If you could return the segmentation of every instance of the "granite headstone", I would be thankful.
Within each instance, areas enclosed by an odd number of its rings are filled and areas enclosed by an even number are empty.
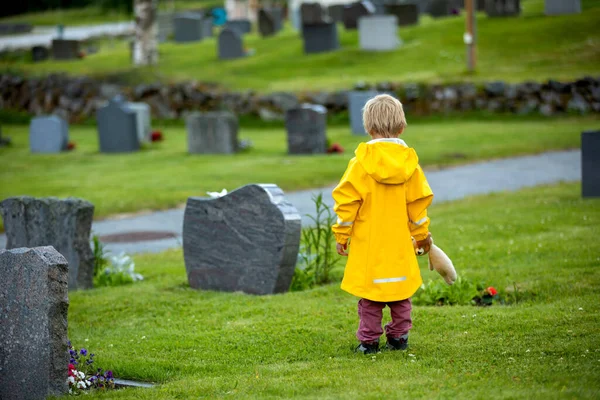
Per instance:
[[[573,14],[577,14],[581,13],[581,0],[545,0],[545,15],[558,15]]]
[[[201,21],[201,30],[202,38],[206,38],[213,37],[213,29],[214,25],[212,17],[204,17]]]
[[[428,4],[427,12],[434,18],[445,17],[451,15],[452,11],[452,3],[448,0],[431,0]]]
[[[57,60],[69,60],[76,59],[80,57],[80,42],[77,40],[57,39],[53,39],[51,49],[52,47],[52,57]]]
[[[73,198],[62,199],[54,198],[35,198],[27,196],[7,198],[0,203],[0,212],[3,218],[7,241],[5,245],[7,249],[23,247],[52,246],[64,256],[69,261],[69,290],[93,288],[94,257],[90,246],[90,238],[94,207],[91,203],[81,199]]]
[[[332,22],[339,23],[343,22],[343,16],[344,4],[333,4],[335,5],[330,5],[328,8],[328,14],[332,21]]]
[[[419,9],[417,3],[403,3],[399,4],[387,4],[385,6],[387,14],[396,16],[397,20],[398,26],[406,26],[415,25],[419,23]]]
[[[228,112],[208,112],[204,113],[194,112],[187,116],[186,121],[186,125],[188,141],[188,151],[192,154],[234,154],[238,149],[238,122],[236,116]]]
[[[175,42],[180,43],[193,42],[202,40],[203,36],[202,27],[203,14],[188,12],[186,13],[179,14],[174,17],[174,36]]]
[[[221,30],[218,39],[218,51],[219,59],[223,60],[228,59],[233,59],[245,57],[247,56],[247,52],[245,51],[243,46],[242,35],[236,30],[225,28]]]
[[[150,108],[148,104],[144,103],[128,102],[127,107],[132,110],[136,113],[136,130],[138,139],[140,143],[147,142],[149,141],[151,132],[151,117]]]
[[[105,153],[133,152],[140,149],[140,142],[138,138],[138,127],[137,113],[128,107],[122,97],[118,96],[110,100],[108,104],[97,111],[97,122],[99,138],[100,152]]]
[[[67,340],[68,288],[68,267],[67,260],[51,246],[43,247],[0,250],[0,330],[0,399],[30,400],[45,399],[50,396],[61,396],[67,394],[68,389],[67,382],[69,358]]]
[[[302,3],[300,7],[300,17],[302,25],[307,24],[315,24],[330,23],[331,21],[326,11],[320,3]]]
[[[31,50],[33,63],[34,62],[39,62],[44,61],[48,59],[50,55],[50,53],[49,49],[44,46],[33,46]]]
[[[368,100],[382,93],[375,91],[352,91],[348,93],[348,108],[352,133],[356,135],[365,135],[367,134],[364,129],[363,120],[363,109]]]
[[[158,39],[160,43],[166,42],[168,40],[174,35],[174,22],[175,14],[172,12],[159,12],[157,15]]]
[[[183,232],[183,246],[185,265],[190,286],[196,289],[225,291],[229,292],[240,291],[251,294],[264,295],[289,291],[298,255],[301,230],[301,218],[296,209],[285,200],[283,191],[275,185],[253,185],[242,187],[222,197],[214,199],[192,197],[188,198],[184,215]]]
[[[520,0],[486,0],[486,6],[485,10],[487,15],[490,17],[501,17],[518,16],[521,11],[520,4]]]
[[[343,23],[346,30],[350,30],[357,29],[358,25],[358,19],[361,17],[370,15],[375,14],[376,10],[375,6],[368,0],[352,3],[345,6],[343,12]]]
[[[331,23],[311,24],[304,24],[302,27],[302,32],[304,48],[306,54],[326,52],[334,51],[340,48],[339,40],[336,23],[332,22]]]
[[[258,15],[258,28],[261,36],[266,37],[270,36],[275,34],[281,30],[283,26],[282,15],[282,8],[260,8]]]
[[[251,21],[247,19],[238,19],[234,20],[228,20],[226,24],[225,25],[226,28],[237,31],[240,35],[251,33],[252,25],[251,26]]]
[[[398,35],[398,27],[396,15],[370,15],[361,17],[358,19],[359,41],[359,46],[362,50],[373,51],[389,51],[397,49],[401,43]]]
[[[327,149],[326,127],[327,121],[327,112],[324,106],[307,104],[303,104],[297,107],[286,110],[285,124],[287,133],[288,149],[288,154],[316,154],[325,153]]]
[[[29,134],[30,149],[31,153],[59,153],[67,149],[69,139],[68,128],[68,124],[65,120],[55,115],[47,116],[33,118],[30,123]]]
[[[582,164],[582,193],[583,197],[600,197],[600,130],[598,131],[589,131],[583,132],[581,136]]]

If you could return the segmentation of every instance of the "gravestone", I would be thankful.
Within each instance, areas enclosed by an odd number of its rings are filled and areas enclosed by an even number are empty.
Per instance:
[[[330,5],[328,8],[328,14],[332,21],[333,22],[337,23],[339,22],[343,22],[343,16],[344,4],[333,4],[335,5]]]
[[[383,15],[386,13],[385,10],[385,5],[387,2],[387,0],[368,0],[373,4],[374,8],[374,14],[379,15]]]
[[[558,15],[573,14],[577,14],[581,13],[581,0],[545,0],[545,15]]]
[[[21,399],[42,400],[50,396],[61,396],[67,394],[68,389],[67,382],[69,357],[67,340],[68,288],[68,267],[67,260],[51,246],[43,247],[0,250],[0,330],[0,399]]]
[[[158,37],[158,41],[161,43],[165,42],[174,35],[174,22],[175,14],[172,12],[158,12],[157,17]]]
[[[450,0],[430,0],[428,4],[427,12],[434,18],[445,17],[451,15],[452,11],[452,5]]]
[[[388,51],[395,50],[402,43],[398,37],[398,27],[396,15],[371,15],[359,18],[358,24],[359,34],[359,45],[362,50],[373,51]]]
[[[33,62],[39,62],[44,61],[48,59],[50,55],[49,49],[43,46],[33,46],[31,50],[32,54],[32,58]]]
[[[243,49],[243,43],[241,35],[238,31],[228,28],[224,28],[219,35],[218,40],[218,51],[219,59],[223,60],[228,59],[233,59],[245,57],[247,56],[247,52]]]
[[[415,25],[419,23],[419,9],[417,3],[406,3],[404,4],[386,4],[386,10],[387,14],[396,16],[398,26],[406,26]]]
[[[232,114],[228,112],[208,112],[204,113],[196,112],[192,112],[186,119],[186,126],[188,138],[188,151],[192,154],[234,154],[238,149],[238,122],[236,117]]]
[[[50,116],[38,117],[32,119],[30,124],[29,135],[30,149],[31,153],[59,153],[67,149],[69,139],[68,130],[68,124],[65,120],[55,115]]]
[[[361,17],[370,15],[375,14],[376,10],[373,4],[370,1],[366,0],[364,1],[356,2],[345,6],[343,12],[343,23],[346,30],[350,30],[357,29],[358,25],[358,19]]]
[[[185,264],[190,287],[197,289],[224,291],[231,292],[240,291],[250,294],[262,295],[288,292],[291,283],[298,255],[301,230],[301,218],[296,209],[285,200],[283,191],[275,185],[259,185],[251,184],[238,189],[220,198],[212,199],[193,197],[188,198],[184,215],[183,232],[183,247]]]
[[[287,110],[285,120],[289,154],[318,154],[325,153],[327,149],[326,127],[327,119],[327,112],[325,107],[319,105],[303,104],[303,105],[293,108]]]
[[[140,142],[138,138],[138,130],[137,113],[128,107],[122,97],[118,96],[110,100],[108,104],[97,111],[97,122],[99,138],[100,152],[107,153],[133,152],[140,149]]]
[[[214,24],[213,23],[213,19],[210,17],[206,17],[201,19],[201,30],[202,38],[214,37],[213,36],[213,28]]]
[[[497,17],[518,16],[521,10],[520,7],[520,0],[486,0],[486,6],[485,10],[487,15],[490,17]]]
[[[149,105],[145,103],[128,102],[127,106],[136,113],[136,130],[138,139],[140,143],[149,141],[151,133],[151,114]]]
[[[51,198],[36,198],[24,196],[8,198],[0,202],[0,210],[4,223],[7,240],[6,249],[25,247],[52,246],[69,261],[69,290],[91,289],[93,285],[94,258],[90,245],[90,238],[94,207],[91,203],[81,199],[73,198],[63,199]]]
[[[51,49],[52,47],[52,57],[57,60],[69,60],[76,59],[80,57],[80,42],[76,40],[57,39],[53,39]]]
[[[226,24],[225,25],[226,28],[237,31],[240,35],[245,35],[243,34],[251,33],[251,28],[252,28],[250,20],[246,19],[240,19],[236,20],[228,20]]]
[[[260,34],[264,37],[267,37],[275,34],[282,29],[282,10],[279,8],[261,8],[258,13],[258,26]]]
[[[581,138],[582,160],[582,197],[600,197],[600,130],[598,131],[587,131],[582,133]]]
[[[352,91],[348,93],[348,108],[352,133],[356,135],[365,135],[367,134],[364,129],[363,120],[363,109],[367,101],[382,93],[375,91]]]
[[[330,23],[331,19],[327,15],[323,6],[319,3],[302,3],[300,7],[300,19],[302,25],[307,24],[317,24]]]
[[[0,36],[27,33],[31,32],[33,29],[33,25],[25,23],[0,23]]]
[[[188,13],[178,14],[174,19],[174,36],[175,42],[180,43],[193,42],[202,40],[203,36],[202,27],[202,21],[203,17],[201,13],[196,13],[186,12]]]
[[[334,51],[340,48],[340,47],[336,23],[332,22],[331,23],[313,24],[304,24],[302,27],[302,32],[304,47],[304,51],[306,54],[326,52]]]

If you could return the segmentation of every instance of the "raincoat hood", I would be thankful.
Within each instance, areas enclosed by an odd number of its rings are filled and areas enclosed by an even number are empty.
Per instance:
[[[405,182],[413,175],[418,164],[418,157],[414,149],[408,147],[403,140],[395,138],[387,138],[383,139],[375,139],[359,145],[355,152],[357,160],[364,169],[366,173],[379,183],[386,184],[401,184]]]

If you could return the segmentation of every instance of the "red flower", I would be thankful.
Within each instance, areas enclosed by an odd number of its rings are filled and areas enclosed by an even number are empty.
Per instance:
[[[151,141],[154,142],[162,141],[163,140],[163,136],[162,132],[158,131],[153,131],[151,134]]]
[[[86,57],[86,53],[84,51],[80,51],[78,54],[78,58],[82,59]]]
[[[69,370],[72,370],[76,369],[74,365],[73,364],[69,364],[68,367]]]
[[[337,143],[334,143],[328,148],[327,153],[343,153],[344,151],[343,147]]]
[[[497,295],[498,292],[497,291],[494,287],[489,287],[485,290],[487,291],[489,295],[493,296]]]
[[[76,148],[76,144],[73,142],[68,142],[67,146],[67,150],[74,150]]]

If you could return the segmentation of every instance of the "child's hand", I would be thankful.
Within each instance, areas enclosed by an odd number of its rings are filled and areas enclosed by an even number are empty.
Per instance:
[[[430,250],[432,244],[431,233],[428,233],[428,235],[426,239],[419,241],[416,242],[416,248],[419,249],[423,249],[423,254],[427,254]]]
[[[337,243],[336,248],[339,255],[347,257],[348,255],[347,249],[348,245],[347,244],[343,244]]]

